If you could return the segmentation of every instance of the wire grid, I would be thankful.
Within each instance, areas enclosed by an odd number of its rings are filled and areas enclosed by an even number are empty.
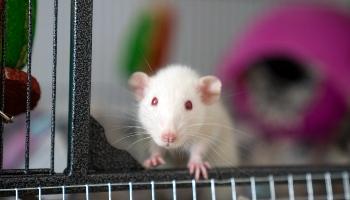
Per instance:
[[[32,102],[31,103],[32,89],[32,78],[31,74],[32,70],[32,58],[33,36],[33,4],[32,0],[27,0],[28,7],[27,18],[28,27],[27,28],[27,57],[26,70],[27,74],[26,87],[26,96],[25,127],[25,134],[24,173],[27,174],[32,172],[29,165],[30,161],[30,146],[31,124],[31,113],[30,109]],[[50,163],[50,167],[49,172],[54,174],[54,162],[55,140],[55,125],[56,121],[55,117],[56,107],[56,86],[57,64],[57,33],[58,11],[58,0],[53,0],[54,5],[53,22],[54,26],[53,31],[53,46],[52,44],[53,51],[52,80],[52,85],[51,92],[52,90],[51,101],[51,140]],[[6,45],[5,35],[7,27],[7,22],[6,1],[4,1],[3,4],[4,12],[2,12],[1,21],[1,32],[3,33],[1,39],[3,41],[1,47],[2,52],[1,55],[2,62],[1,63],[1,86],[0,107],[0,111],[2,111],[6,105],[5,99],[4,95],[6,90],[4,69],[5,67],[6,49],[7,43]],[[0,171],[7,171],[3,169],[3,140],[4,122],[1,118],[0,123]]]
[[[197,199],[199,192],[199,188],[204,188],[210,192],[209,198],[213,200],[217,200],[217,188],[225,187],[229,187],[229,195],[232,200],[247,199],[269,199],[273,200],[278,199],[286,199],[290,200],[297,199],[305,199],[309,200],[320,199],[332,200],[339,199],[350,200],[349,175],[348,170],[341,173],[329,173],[329,172],[313,174],[309,173],[295,175],[291,174],[284,176],[275,176],[271,175],[266,177],[257,177],[253,176],[246,178],[234,178],[222,180],[217,180],[213,179],[207,180],[178,180],[159,182],[155,181],[145,182],[111,183],[97,184],[73,185],[44,187],[0,189],[0,192],[12,192],[16,200],[20,198],[20,193],[28,191],[35,192],[38,199],[40,200],[47,190],[54,189],[60,189],[61,193],[60,198],[64,200],[68,198],[67,190],[72,189],[79,189],[84,191],[83,196],[88,200],[93,193],[93,189],[100,188],[105,188],[105,192],[109,200],[119,198],[113,195],[113,187],[122,186],[126,188],[130,200],[134,199],[134,194],[138,194],[135,188],[145,187],[150,190],[152,200],[157,199],[157,193],[159,188],[171,188],[167,195],[175,200],[177,199],[177,188],[181,188],[186,187],[190,189],[192,193],[192,199]],[[303,183],[302,186],[307,191],[306,195],[298,195],[298,190],[294,187],[298,183]],[[276,187],[287,183],[288,192],[279,194],[280,192]],[[261,191],[260,187],[263,183],[268,185],[267,193],[264,196],[260,195]],[[318,186],[322,186],[323,191],[315,192]],[[246,187],[244,192],[238,192],[242,186]],[[342,184],[335,185],[335,181]],[[332,190],[337,188],[337,193]],[[343,187],[339,190],[339,185]]]
[[[0,110],[1,112],[4,108],[5,104],[4,100],[5,96],[5,75],[4,71],[5,63],[5,55],[6,57],[5,50],[5,42],[2,42],[1,45],[1,59],[0,74],[1,84],[0,91],[1,89],[0,102]],[[0,157],[1,155],[0,164],[0,169],[2,169],[3,165],[3,161],[2,157],[3,153],[3,134],[4,126],[2,118],[0,121]],[[5,36],[6,30],[6,22],[5,18],[7,11],[6,13],[6,9],[4,9],[4,10],[1,14],[1,30],[0,30],[2,34],[1,35],[1,41],[5,41],[6,35]]]

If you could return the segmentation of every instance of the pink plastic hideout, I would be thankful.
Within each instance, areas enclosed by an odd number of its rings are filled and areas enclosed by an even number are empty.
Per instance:
[[[241,117],[247,120],[264,132],[273,137],[284,136],[315,141],[323,141],[329,139],[339,126],[347,111],[348,107],[346,103],[350,93],[350,15],[341,9],[327,5],[300,4],[279,7],[272,10],[257,19],[232,46],[228,52],[219,70],[219,75],[222,79],[225,87],[230,91],[239,93],[239,95],[233,95],[232,100],[235,111]],[[303,112],[300,123],[292,127],[285,127],[277,123],[272,126],[265,123],[264,119],[257,117],[255,110],[248,103],[251,97],[247,88],[247,81],[245,75],[249,68],[256,62],[262,59],[276,56],[281,55],[294,60],[319,77],[318,84],[314,92],[312,101]]]

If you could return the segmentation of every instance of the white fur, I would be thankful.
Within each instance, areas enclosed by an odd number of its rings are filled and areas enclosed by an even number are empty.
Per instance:
[[[198,74],[188,67],[177,65],[171,65],[161,70],[155,75],[150,78],[144,93],[144,98],[139,101],[138,116],[141,123],[156,144],[151,150],[151,154],[160,151],[177,149],[187,152],[191,160],[200,161],[209,161],[212,166],[231,166],[237,164],[238,160],[237,152],[233,127],[229,115],[218,98],[213,102],[209,104],[204,103],[201,99],[201,94],[199,88],[199,82],[200,78]],[[161,139],[161,134],[166,131],[171,131],[176,133],[177,138],[175,142],[167,146]],[[193,109],[189,111],[185,109],[184,105],[187,100],[192,101]],[[151,102],[154,97],[158,97],[158,106],[152,106]],[[221,84],[220,82],[213,86],[216,90],[220,92]]]

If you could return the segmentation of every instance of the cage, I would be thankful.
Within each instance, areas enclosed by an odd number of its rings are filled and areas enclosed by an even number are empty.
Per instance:
[[[115,93],[110,91],[116,88],[108,88],[110,83],[121,84],[110,80],[115,69],[107,70],[103,67],[111,65],[117,52],[103,49],[111,42],[120,42],[112,37],[123,34],[121,28],[128,25],[127,15],[135,11],[129,8],[140,6],[140,1],[130,1],[126,0],[114,1],[72,0],[70,3],[56,0],[51,1],[39,1],[29,0],[23,1],[26,24],[25,29],[26,75],[24,81],[24,114],[13,119],[4,109],[8,102],[5,97],[8,90],[6,55],[8,57],[6,39],[11,32],[7,32],[10,21],[6,20],[9,13],[5,8],[1,14],[1,61],[1,95],[0,108],[2,119],[0,130],[1,135],[0,150],[0,195],[5,198],[10,197],[17,199],[184,199],[310,199],[350,199],[349,175],[350,171],[350,164],[324,163],[320,165],[291,165],[272,166],[260,165],[225,168],[217,168],[209,170],[209,180],[196,180],[184,169],[145,170],[139,163],[132,152],[111,145],[106,126],[100,125],[108,122],[109,116],[105,117],[104,112],[117,104],[119,108],[128,107],[130,100],[128,96],[124,96],[123,89],[116,89]],[[216,65],[213,54],[218,55],[220,51],[215,42],[224,47],[232,32],[229,27],[236,23],[244,23],[244,19],[231,20],[232,11],[244,10],[244,15],[248,16],[260,9],[266,8],[277,1],[184,0],[177,2],[185,22],[179,25],[185,30],[176,39],[176,46],[186,45],[186,48],[179,47],[175,50],[173,60],[180,60],[195,66]],[[42,98],[39,104],[45,104],[44,111],[31,110],[35,78],[32,73],[45,85],[41,85]],[[45,27],[44,31],[34,32],[33,23],[34,18],[38,19],[35,26]],[[23,157],[19,163],[9,165],[11,157]],[[208,74],[213,70],[209,67],[200,69]],[[0,1],[3,9],[11,1]],[[14,151],[19,149],[24,151],[16,154],[9,154],[10,150]],[[9,134],[15,135],[16,130],[19,136],[12,140]],[[32,55],[32,49],[41,55],[36,57]],[[33,46],[33,34],[37,35],[35,41],[37,46]],[[127,108],[116,115],[131,111]],[[109,30],[110,25],[115,24],[115,29]],[[118,95],[117,103],[111,102]],[[213,34],[218,35],[211,40]],[[69,93],[69,97],[61,94]],[[198,46],[190,47],[191,43]],[[33,150],[41,153],[36,155]],[[101,77],[94,76],[100,73]],[[39,69],[36,65],[44,67]]]

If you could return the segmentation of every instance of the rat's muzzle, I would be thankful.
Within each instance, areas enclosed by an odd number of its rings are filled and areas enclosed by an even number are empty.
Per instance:
[[[161,140],[167,144],[168,147],[170,144],[175,142],[177,137],[176,138],[176,133],[169,131],[162,133],[161,136]]]

